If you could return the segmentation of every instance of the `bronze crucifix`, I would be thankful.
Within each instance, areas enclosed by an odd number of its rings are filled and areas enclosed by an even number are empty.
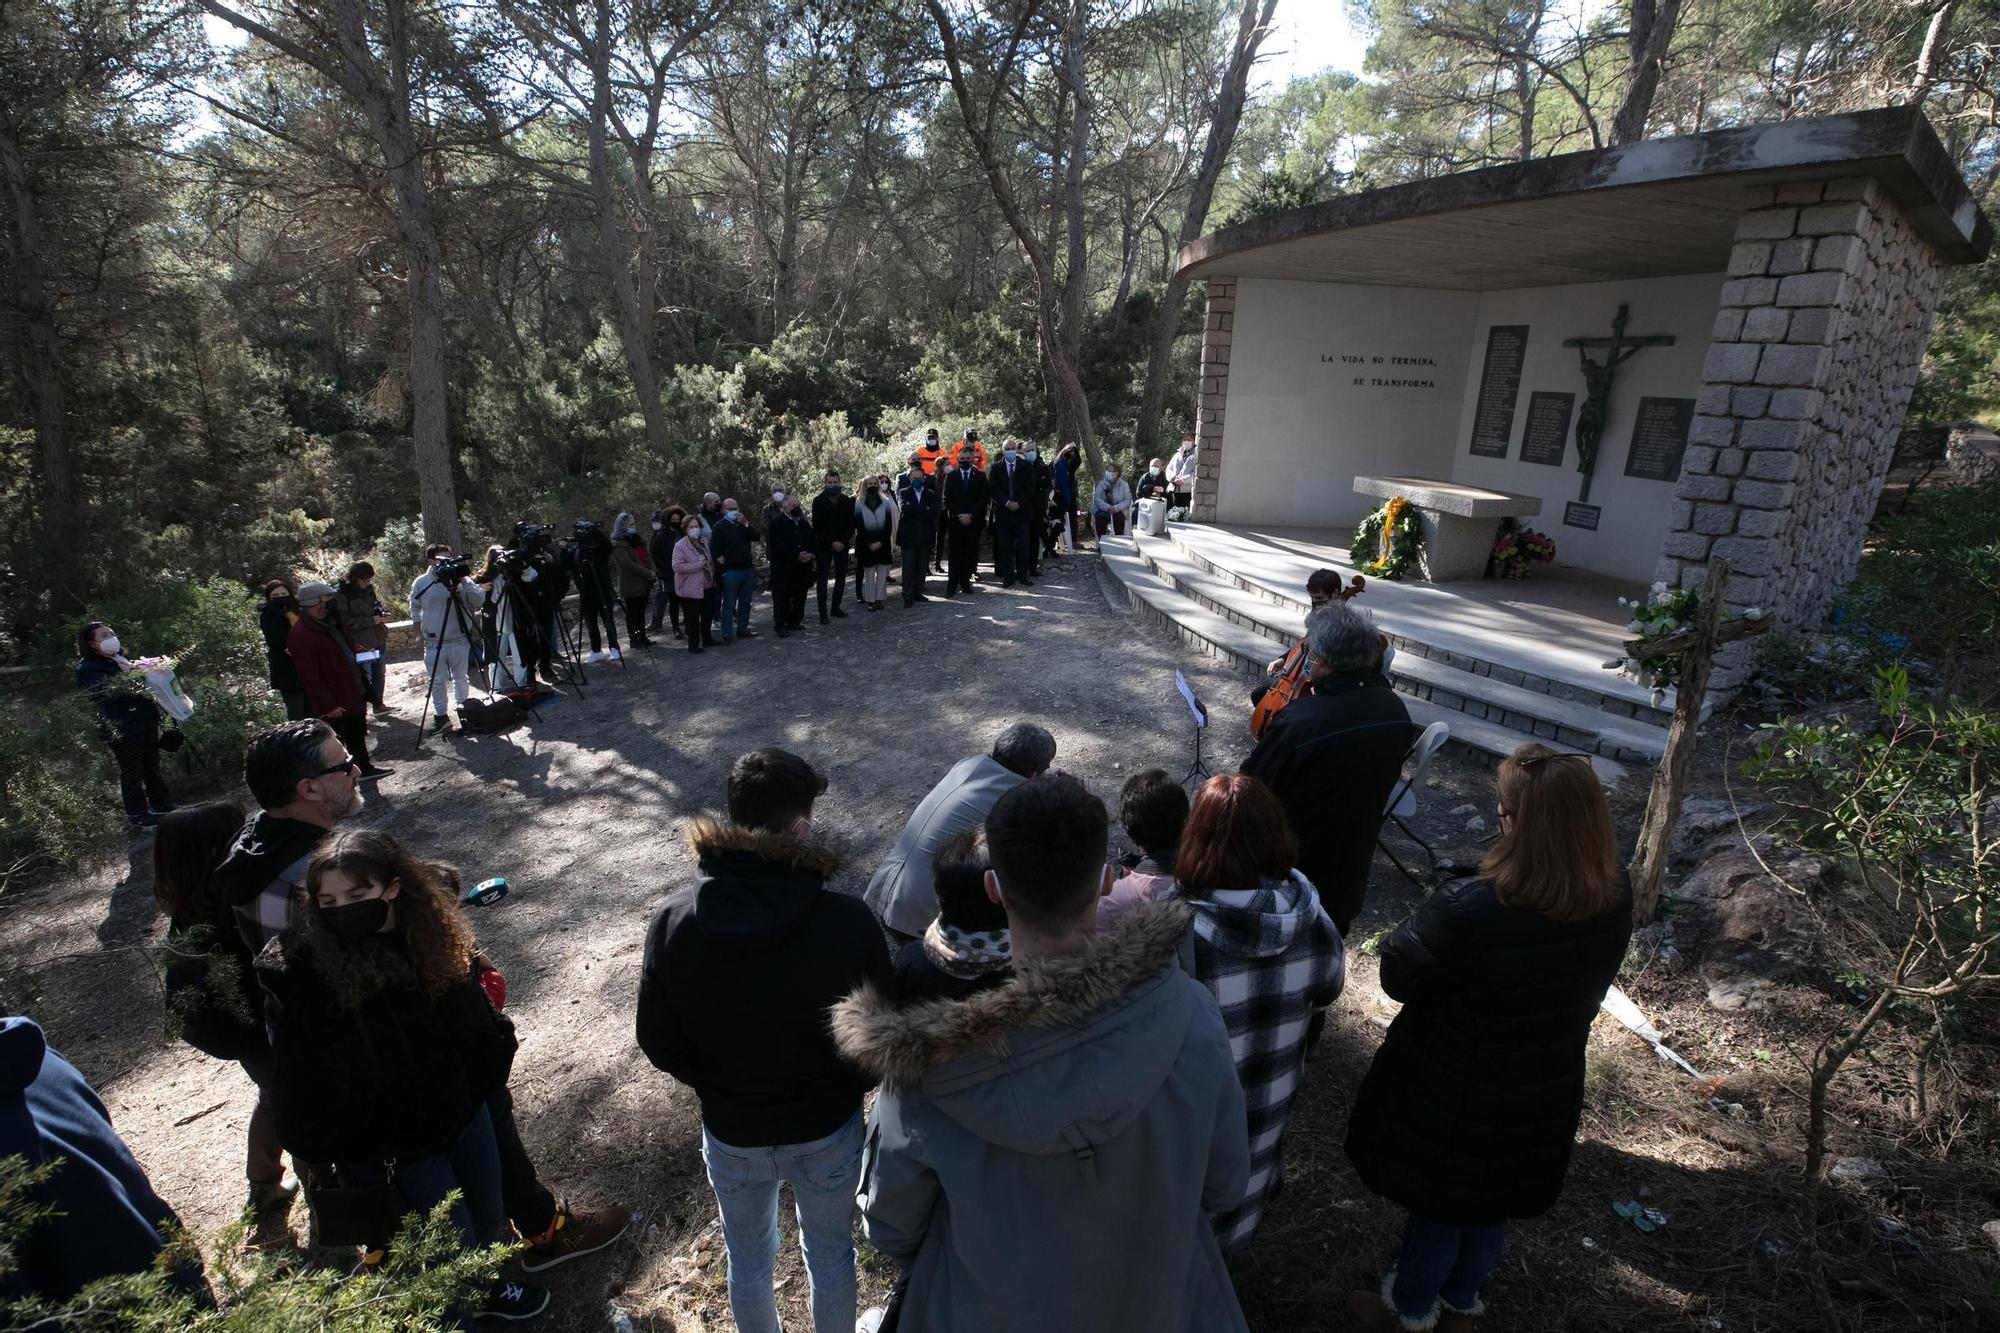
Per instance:
[[[1626,337],[1624,333],[1630,308],[1621,303],[1612,322],[1612,336],[1608,338],[1579,337],[1564,340],[1563,346],[1579,348],[1579,359],[1587,390],[1585,400],[1578,413],[1575,431],[1578,448],[1578,470],[1583,476],[1578,502],[1587,502],[1601,438],[1608,416],[1609,397],[1616,368],[1645,347],[1673,345],[1675,338],[1670,335]],[[1588,354],[1588,349],[1605,349],[1605,359],[1602,363],[1593,361]]]

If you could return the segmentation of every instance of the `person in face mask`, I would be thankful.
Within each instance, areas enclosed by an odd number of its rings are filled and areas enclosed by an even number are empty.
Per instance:
[[[1163,458],[1153,458],[1150,463],[1147,471],[1140,479],[1135,489],[1135,499],[1164,498],[1171,492]]]
[[[838,471],[829,470],[825,475],[822,492],[813,499],[810,518],[817,549],[817,601],[820,624],[828,624],[830,618],[846,618],[841,606],[850,561],[849,554],[855,538],[855,499],[844,492]],[[833,595],[829,609],[829,578]]]
[[[673,636],[681,639],[681,601],[674,592],[671,574],[673,550],[682,537],[687,517],[685,510],[677,505],[665,504],[653,513],[647,540],[650,559],[659,579],[655,587],[647,629],[650,634],[663,632],[663,622],[670,616]]]
[[[385,832],[366,829],[332,835],[314,853],[306,869],[304,928],[264,952],[258,963],[277,999],[272,1027],[272,1099],[279,1140],[297,1161],[329,1164],[307,1181],[307,1190],[392,1186],[401,1212],[427,1213],[455,1189],[461,1196],[449,1214],[461,1244],[468,1249],[508,1239],[497,1146],[488,1101],[503,1090],[516,1048],[514,1029],[488,998],[472,931],[458,908],[459,876],[450,865],[418,858]],[[495,1281],[479,1311],[525,1317],[547,1306],[547,1292],[517,1281]]]
[[[1029,574],[1029,553],[1033,517],[1032,500],[1033,484],[1031,474],[1021,455],[1018,441],[1010,438],[1003,441],[1000,458],[992,465],[987,477],[991,508],[995,570],[1005,588],[1023,582],[1032,587],[1033,581]]]
[[[757,638],[757,632],[749,628],[750,610],[755,584],[753,543],[758,535],[746,520],[736,499],[732,497],[722,502],[721,517],[710,533],[709,548],[717,566],[720,590],[717,629],[719,642],[726,646],[738,638]]]
[[[1101,539],[1108,531],[1118,536],[1124,536],[1132,504],[1131,489],[1122,478],[1122,469],[1117,463],[1108,466],[1092,493],[1091,513],[1096,535]]]
[[[1026,508],[1028,519],[1028,558],[1027,573],[1030,578],[1039,577],[1045,537],[1048,525],[1046,520],[1052,485],[1052,476],[1050,466],[1041,460],[1036,444],[1030,440],[1022,443],[1022,464],[1026,469],[1029,481],[1029,498]]]
[[[303,613],[288,637],[287,649],[301,679],[308,706],[313,715],[325,719],[359,764],[362,778],[367,781],[387,776],[392,770],[374,765],[367,752],[365,679],[353,645],[340,625],[335,606],[335,589],[317,582],[302,585],[297,595]]]
[[[119,763],[121,799],[129,828],[136,834],[146,834],[159,823],[159,816],[175,808],[159,766],[161,711],[137,678],[124,679],[126,672],[142,671],[156,659],[129,659],[115,630],[108,623],[91,621],[78,634],[79,659],[75,671],[76,688],[92,696],[97,707],[99,733]]]
[[[808,589],[812,585],[817,546],[813,529],[796,494],[784,493],[781,499],[774,495],[777,508],[767,527],[767,555],[770,565],[775,631],[782,639],[801,627]]]
[[[878,475],[866,479],[862,495],[856,501],[850,514],[857,575],[857,598],[871,611],[883,610],[888,570],[893,559],[898,512],[893,498],[888,494],[885,479]]]
[[[297,673],[287,652],[287,641],[291,627],[299,617],[300,611],[291,586],[284,579],[272,579],[264,585],[258,613],[259,625],[266,647],[267,674],[271,688],[284,699],[288,721],[310,717]]]

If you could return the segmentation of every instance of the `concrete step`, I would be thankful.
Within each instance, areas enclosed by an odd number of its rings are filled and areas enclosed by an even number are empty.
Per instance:
[[[1489,719],[1510,729],[1630,763],[1654,763],[1664,754],[1666,727],[1625,714],[1605,711],[1592,702],[1551,694],[1426,656],[1400,643],[1390,670],[1399,691],[1481,719]],[[1201,607],[1263,637],[1272,647],[1266,656],[1274,656],[1303,633],[1305,604],[1273,601],[1209,572],[1209,565],[1193,560],[1180,546],[1149,540],[1136,544],[1135,553],[1160,577]]]
[[[1417,614],[1397,605],[1394,594],[1373,598],[1365,592],[1363,603],[1398,649],[1524,688],[1580,702],[1603,712],[1663,728],[1671,722],[1674,703],[1671,691],[1656,705],[1649,689],[1596,665],[1564,661],[1546,653],[1499,654],[1437,623],[1433,611]],[[1279,544],[1267,545],[1209,525],[1169,525],[1167,539],[1143,538],[1139,548],[1149,554],[1165,547],[1209,577],[1230,584],[1257,599],[1282,608],[1302,618],[1308,606],[1303,590],[1307,574],[1325,558]],[[1401,589],[1397,586],[1371,580],[1371,589]]]
[[[1147,562],[1147,556],[1134,549],[1132,539],[1106,538],[1100,542],[1103,565],[1115,584],[1122,589],[1132,610],[1144,619],[1169,630],[1191,648],[1237,667],[1247,679],[1260,679],[1267,661],[1275,655],[1272,636],[1198,601]],[[1399,671],[1396,683],[1412,718],[1420,727],[1442,719],[1450,725],[1453,747],[1495,762],[1523,744],[1538,740],[1557,750],[1587,753],[1607,787],[1624,777],[1626,769],[1612,757],[1598,753],[1600,736],[1591,735],[1592,745],[1578,745],[1565,741],[1553,724],[1546,727],[1547,734],[1507,725],[1503,716],[1482,716],[1446,706],[1414,691],[1419,683],[1402,679]],[[1471,692],[1479,677],[1426,663],[1432,678]]]

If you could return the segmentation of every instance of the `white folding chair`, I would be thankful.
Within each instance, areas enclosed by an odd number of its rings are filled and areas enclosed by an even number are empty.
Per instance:
[[[1393,821],[1398,829],[1425,851],[1435,871],[1436,855],[1432,848],[1404,822],[1418,812],[1417,790],[1422,784],[1432,760],[1449,738],[1449,724],[1441,719],[1427,727],[1411,747],[1409,772],[1392,788],[1384,813],[1384,821]],[[1378,845],[1402,873],[1420,888],[1424,882],[1397,858],[1378,833]]]

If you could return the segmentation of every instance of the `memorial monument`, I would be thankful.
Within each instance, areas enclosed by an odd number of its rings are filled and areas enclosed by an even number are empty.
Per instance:
[[[1916,110],[1896,108],[1726,130],[1530,161],[1357,194],[1225,229],[1190,244],[1177,262],[1208,288],[1199,402],[1197,520],[1350,531],[1386,491],[1406,486],[1427,523],[1450,523],[1454,546],[1470,549],[1465,524],[1529,514],[1557,540],[1559,562],[1641,584],[1694,585],[1712,554],[1732,564],[1731,604],[1766,607],[1780,625],[1815,623],[1854,568],[1918,371],[1947,266],[1984,260],[1992,231],[1932,128]],[[1741,663],[1724,662],[1716,684],[1732,685]]]

